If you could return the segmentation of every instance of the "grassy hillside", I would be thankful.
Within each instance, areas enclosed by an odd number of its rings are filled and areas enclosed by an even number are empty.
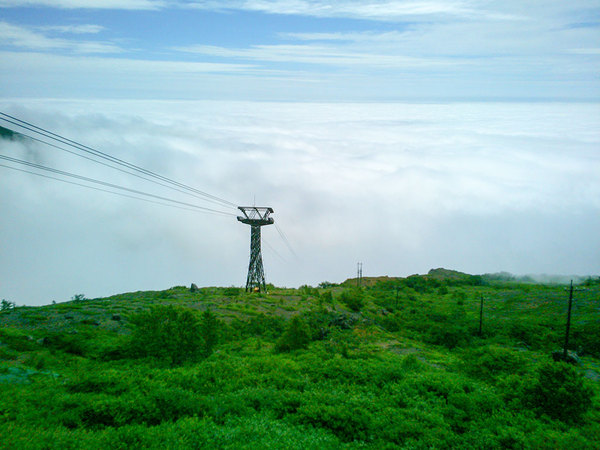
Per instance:
[[[269,294],[248,294],[237,288],[172,288],[164,291],[136,292],[98,299],[77,298],[71,301],[42,307],[16,307],[4,302],[0,320],[0,448],[404,448],[600,448],[600,282],[591,279],[577,287],[573,309],[570,347],[582,357],[578,365],[552,361],[551,352],[562,347],[568,293],[562,285],[538,285],[437,269],[424,276],[368,278],[359,289],[355,281],[294,289],[271,287]],[[483,330],[478,334],[480,299],[484,299]]]

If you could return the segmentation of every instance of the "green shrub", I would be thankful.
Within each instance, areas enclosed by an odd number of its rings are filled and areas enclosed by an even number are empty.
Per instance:
[[[430,325],[428,332],[424,337],[424,341],[437,345],[442,345],[449,349],[461,346],[469,342],[471,336],[467,328],[462,326],[449,323],[435,323]]]
[[[233,287],[228,287],[230,288],[225,288],[223,289],[223,293],[225,296],[232,297],[238,297],[242,291],[242,289],[241,288]]]
[[[600,357],[600,321],[590,321],[582,326],[577,327],[573,330],[571,344],[582,354],[588,354],[596,357]]]
[[[197,360],[204,352],[204,341],[201,332],[201,323],[192,310],[171,306],[165,306],[161,305],[135,315],[130,318],[134,328],[130,341],[128,345],[130,354],[136,357],[153,357],[169,361],[173,365],[179,365],[187,361]]]
[[[75,355],[81,356],[85,354],[89,351],[89,335],[86,333],[66,333],[54,332],[47,335],[43,340],[43,345],[52,349],[59,350]]]
[[[116,374],[110,375],[103,373],[87,373],[79,376],[79,377],[67,380],[64,385],[67,392],[72,393],[101,393],[120,394],[127,391],[128,387],[125,380],[120,380]]]
[[[546,330],[542,327],[538,325],[520,321],[511,323],[508,332],[509,336],[532,348],[537,349],[541,348],[542,344],[542,338],[545,334]]]
[[[274,338],[280,336],[285,328],[285,321],[283,318],[276,316],[268,316],[262,313],[252,317],[247,321],[236,321],[232,322],[232,326],[237,329],[241,330],[242,333],[247,336],[258,336]]]
[[[202,347],[202,356],[207,357],[211,354],[218,341],[219,322],[211,311],[208,309],[202,313],[200,327],[203,340]]]
[[[320,297],[323,303],[331,303],[332,301],[332,294],[330,290],[329,290],[322,292],[321,297]]]
[[[551,417],[566,422],[578,422],[582,416],[592,405],[593,389],[586,384],[585,380],[575,367],[563,362],[549,362],[541,366],[537,373],[537,377],[532,385],[525,388],[524,395],[525,404],[542,414],[546,414]]]
[[[350,310],[357,312],[361,310],[364,305],[362,293],[356,289],[351,290],[344,290],[340,296],[340,301],[346,305]]]
[[[15,308],[15,303],[13,302],[8,301],[4,299],[3,298],[0,304],[0,311],[7,311]]]
[[[6,328],[0,328],[0,344],[4,344],[11,348],[18,351],[30,351],[39,348],[37,344],[30,338],[19,331],[14,329]]]
[[[18,353],[9,349],[4,346],[0,346],[0,360],[16,360],[18,357]]]
[[[302,320],[306,323],[310,333],[311,340],[323,340],[328,336],[330,331],[329,327],[330,323],[331,313],[326,312],[322,311],[313,311],[302,314]]]
[[[26,364],[33,367],[38,370],[41,370],[47,367],[49,363],[49,359],[45,353],[35,352],[30,355],[26,360]]]
[[[290,321],[287,328],[281,337],[277,342],[276,347],[276,351],[281,352],[288,352],[294,350],[307,348],[311,338],[309,329],[305,322],[298,316],[294,316]]]
[[[398,313],[394,314],[389,314],[385,316],[380,319],[380,324],[386,331],[395,332],[402,330],[403,319],[402,315]]]
[[[485,380],[493,380],[503,375],[521,373],[525,370],[525,358],[519,353],[513,350],[493,345],[490,345],[466,352],[464,356],[464,365],[465,371],[469,374]]]
[[[303,285],[298,288],[298,290],[301,294],[302,295],[308,297],[308,296],[319,297],[319,293],[318,289],[308,285]]]
[[[329,324],[331,326],[339,329],[346,330],[351,329],[357,320],[356,318],[346,314],[340,313],[332,313],[328,316],[330,317]]]
[[[372,436],[373,417],[368,408],[368,402],[361,398],[351,398],[337,393],[312,395],[298,408],[296,420],[303,424],[311,425],[317,428],[324,428],[329,430],[343,442],[371,440]]]

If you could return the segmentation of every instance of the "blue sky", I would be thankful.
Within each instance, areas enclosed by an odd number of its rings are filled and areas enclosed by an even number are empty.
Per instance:
[[[0,58],[3,62],[1,95],[17,97],[77,97],[335,101],[457,100],[596,100],[600,98],[600,1],[499,1],[477,0],[433,1],[276,0],[216,1],[126,0],[0,0]]]

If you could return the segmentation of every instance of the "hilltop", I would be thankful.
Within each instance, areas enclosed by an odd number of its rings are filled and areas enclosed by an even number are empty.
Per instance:
[[[269,293],[247,293],[238,288],[176,286],[162,291],[139,291],[90,300],[79,294],[70,301],[41,307],[7,307],[0,315],[0,420],[1,448],[130,448],[393,448],[590,448],[600,446],[600,304],[600,283],[590,278],[576,290],[569,349],[578,352],[581,362],[573,366],[551,360],[551,352],[562,347],[568,293],[563,285],[546,285],[467,274],[445,269],[433,269],[427,275],[364,278],[362,288],[355,287],[357,279],[292,289],[269,286]],[[479,335],[480,299],[484,299],[483,328]]]

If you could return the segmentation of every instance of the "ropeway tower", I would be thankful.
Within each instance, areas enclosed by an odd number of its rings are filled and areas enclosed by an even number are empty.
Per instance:
[[[250,257],[246,287],[246,292],[251,291],[266,291],[266,286],[261,251],[261,227],[267,225],[274,224],[274,219],[268,216],[274,211],[271,207],[245,207],[241,206],[237,208],[243,213],[243,217],[238,215],[237,220],[243,223],[251,226],[251,234]]]

